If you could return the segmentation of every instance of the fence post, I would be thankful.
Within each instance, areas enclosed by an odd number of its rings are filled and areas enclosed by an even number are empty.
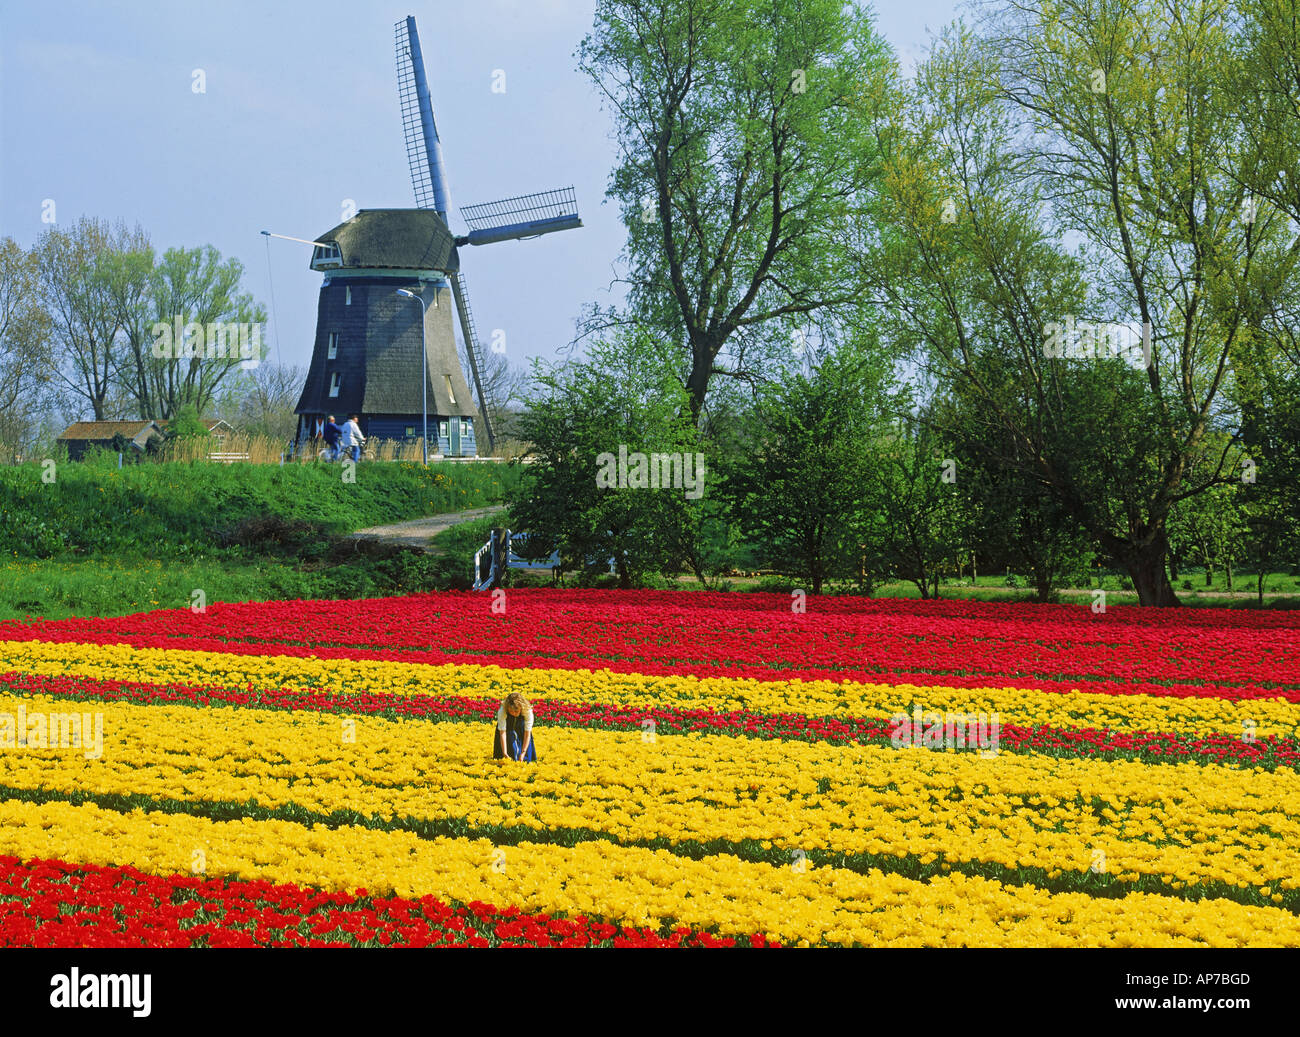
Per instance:
[[[492,589],[500,588],[508,563],[508,531],[502,527],[493,527],[491,531],[493,577]]]
[[[123,465],[123,456],[120,451],[118,454],[118,468],[121,469]]]

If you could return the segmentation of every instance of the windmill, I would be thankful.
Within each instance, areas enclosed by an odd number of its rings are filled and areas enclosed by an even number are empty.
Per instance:
[[[415,19],[410,16],[395,25],[397,77],[407,156],[417,207],[433,209],[448,227],[449,196],[440,142],[434,118]],[[502,241],[528,238],[581,226],[573,187],[465,207],[460,211],[471,233],[455,239],[456,246],[468,244],[477,246]],[[451,278],[451,287],[480,405],[482,420],[491,445],[494,441],[481,382],[478,339],[463,272],[458,268]]]
[[[417,209],[366,209],[316,239],[311,268],[323,273],[315,347],[299,406],[299,441],[311,435],[325,415],[359,413],[367,437],[414,438],[423,411],[433,416],[441,450],[453,456],[471,456],[475,452],[472,425],[474,410],[457,354],[451,314],[454,305],[479,402],[478,413],[491,450],[495,443],[482,386],[479,342],[458,249],[529,238],[582,226],[572,186],[461,208],[468,234],[453,235],[449,222],[450,203],[446,175],[414,16],[395,23],[397,82],[405,145]],[[412,296],[420,300],[419,321],[409,303]],[[424,366],[425,384],[413,375]]]

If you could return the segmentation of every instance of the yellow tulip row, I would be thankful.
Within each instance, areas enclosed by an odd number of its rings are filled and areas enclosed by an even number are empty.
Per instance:
[[[769,849],[917,857],[919,861],[1043,869],[1050,877],[1095,868],[1126,882],[1153,875],[1177,889],[1207,881],[1254,888],[1277,902],[1300,885],[1300,773],[1257,771],[1193,763],[1159,765],[1018,753],[986,759],[975,753],[746,739],[719,735],[661,735],[644,742],[640,732],[538,727],[541,764],[526,766],[490,759],[491,725],[218,707],[103,703],[103,757],[62,749],[0,752],[0,786],[241,803],[251,800],[269,811],[292,804],[321,814],[350,810],[381,818],[464,819],[470,826],[599,830],[624,841],[757,841]],[[59,710],[64,699],[0,696],[0,712]]]
[[[486,840],[442,838],[424,841],[408,833],[304,826],[282,821],[229,821],[134,811],[129,814],[61,803],[39,805],[0,801],[0,854],[60,859],[74,863],[128,866],[159,876],[179,873],[298,884],[325,889],[483,901],[524,910],[603,917],[611,922],[642,926],[666,920],[740,937],[757,932],[787,943],[883,946],[961,945],[980,946],[1300,946],[1300,917],[1276,908],[1247,906],[1224,900],[1185,901],[1161,895],[1134,893],[1118,900],[1078,893],[1051,894],[1033,887],[1005,887],[995,881],[953,874],[924,882],[878,872],[863,874],[827,867],[749,863],[724,854],[693,861],[664,852],[585,842],[575,847],[525,843],[497,848]]]
[[[844,682],[647,675],[560,669],[508,669],[492,666],[437,665],[386,661],[265,656],[93,644],[0,641],[0,668],[45,675],[76,675],[111,680],[269,688],[328,688],[341,694],[356,692],[494,697],[517,691],[531,700],[596,703],[645,708],[709,709],[886,719],[919,704],[925,711],[997,714],[1001,724],[1161,731],[1169,733],[1300,736],[1300,705],[1281,699],[1232,700],[1209,697],[1118,696],[1077,691],[1062,693],[1010,687],[976,689]]]

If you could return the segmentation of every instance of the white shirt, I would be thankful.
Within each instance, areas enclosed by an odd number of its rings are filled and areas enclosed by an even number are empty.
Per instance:
[[[341,445],[345,447],[349,447],[355,445],[364,445],[365,438],[362,434],[358,424],[353,420],[349,420],[342,426]]]
[[[507,729],[507,716],[504,705],[499,707],[497,718],[497,728],[498,732],[505,732]],[[531,732],[533,725],[533,717],[531,709],[523,712],[524,726],[525,732]]]

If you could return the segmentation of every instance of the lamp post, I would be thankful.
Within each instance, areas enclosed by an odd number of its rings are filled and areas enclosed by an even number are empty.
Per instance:
[[[422,295],[407,289],[398,289],[396,295],[416,299],[421,305],[422,368],[421,378],[422,392],[423,427],[422,436],[422,450],[423,464],[427,467],[428,460],[427,445],[427,386],[428,382],[427,359],[427,341],[425,327],[426,304],[423,299]]]

